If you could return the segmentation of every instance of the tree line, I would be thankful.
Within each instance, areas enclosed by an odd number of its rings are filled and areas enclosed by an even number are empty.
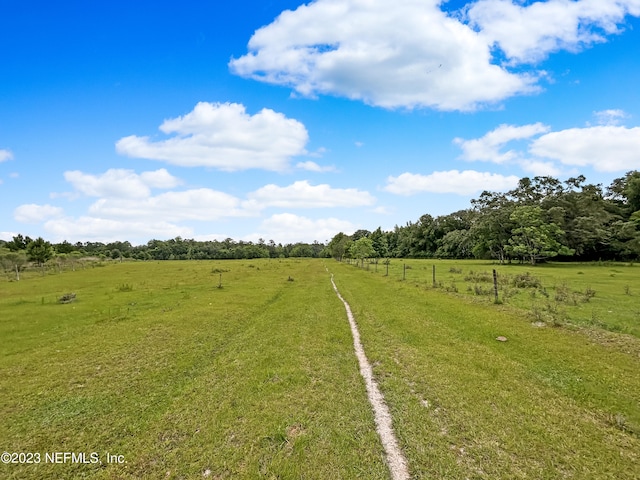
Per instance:
[[[84,265],[87,261],[120,260],[130,259],[143,260],[177,260],[238,259],[304,257],[327,256],[325,245],[317,242],[305,243],[276,244],[273,240],[266,242],[262,239],[255,243],[248,241],[236,241],[229,238],[222,241],[199,241],[178,237],[168,240],[150,240],[147,244],[134,246],[128,241],[119,241],[107,243],[97,242],[78,242],[74,244],[67,241],[52,243],[40,237],[35,239],[18,234],[9,241],[0,240],[0,263],[5,273],[19,280],[21,271],[30,265],[40,268],[44,274],[45,268],[62,270],[67,268],[75,270],[77,266]]]
[[[352,235],[336,234],[326,248],[335,259],[380,257],[385,258],[477,258],[494,259],[502,263],[515,260],[533,264],[552,258],[564,260],[589,261],[602,259],[637,260],[640,256],[640,173],[636,170],[616,179],[604,190],[601,184],[588,184],[584,176],[573,177],[563,182],[551,176],[524,177],[520,180],[516,188],[505,193],[485,191],[477,198],[472,200],[470,208],[434,218],[427,213],[415,221],[386,232],[379,228],[373,231],[359,230]]]
[[[31,264],[44,270],[48,266],[60,269],[68,267],[74,269],[83,258],[157,260],[283,258],[290,257],[333,257],[337,259],[398,258],[485,258],[504,262],[517,260],[534,264],[551,258],[582,261],[601,260],[637,260],[640,256],[640,171],[634,170],[615,180],[606,189],[600,184],[588,184],[584,176],[573,177],[563,182],[551,176],[524,177],[516,188],[507,192],[484,191],[478,198],[472,200],[469,208],[438,217],[425,214],[415,221],[385,232],[379,227],[373,231],[359,230],[351,235],[337,233],[327,245],[318,242],[281,244],[261,239],[257,242],[226,240],[200,241],[178,237],[168,240],[150,240],[147,244],[134,246],[129,241],[103,242],[51,243],[40,237],[35,239],[18,234],[9,241],[0,240],[0,264],[6,273],[14,275],[18,279],[22,270]]]

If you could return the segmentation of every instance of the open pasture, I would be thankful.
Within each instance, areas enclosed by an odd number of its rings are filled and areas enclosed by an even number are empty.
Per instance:
[[[534,321],[559,326],[598,327],[609,331],[627,333],[640,338],[640,266],[632,263],[605,262],[593,263],[548,263],[534,266],[516,263],[502,265],[485,261],[392,259],[388,269],[388,277],[422,288],[433,288],[433,266],[436,274],[435,288],[448,293],[466,295],[481,303],[494,302],[493,269],[497,271],[499,303],[523,310]],[[364,265],[370,271],[386,276],[387,266],[380,261],[378,265]]]
[[[386,478],[387,472],[353,351],[349,327],[321,262],[263,261],[117,263],[97,268],[0,284],[0,447],[7,452],[42,452],[42,464],[0,465],[0,477],[13,479],[130,478]],[[44,452],[74,452],[99,453],[102,464],[44,464]],[[57,304],[57,298],[67,292],[76,292],[76,302]],[[125,464],[105,462],[106,453],[124,456]]]
[[[545,479],[567,478],[632,479],[640,477],[640,341],[637,335],[637,266],[613,265],[496,266],[500,280],[500,303],[474,287],[493,288],[483,278],[494,266],[486,262],[436,262],[436,289],[432,284],[432,260],[392,260],[387,277],[384,264],[370,265],[368,271],[331,260],[279,260],[147,262],[124,263],[0,284],[0,448],[9,452],[98,452],[100,464],[18,464],[0,465],[1,478],[345,478],[389,478],[358,366],[344,309],[332,289],[325,264],[356,317],[365,350],[387,402],[412,478]],[[541,281],[541,286],[515,287],[508,279],[527,272]],[[554,299],[557,287],[567,284],[567,300]],[[73,291],[76,301],[60,305],[58,298]],[[106,463],[107,453],[124,457],[125,463]],[[567,316],[553,321],[553,301]],[[577,295],[588,288],[596,291],[585,302]]]

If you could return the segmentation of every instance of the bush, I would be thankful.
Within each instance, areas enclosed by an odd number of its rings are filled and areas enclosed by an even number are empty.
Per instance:
[[[528,271],[527,273],[515,275],[512,280],[513,286],[517,288],[537,288],[541,287],[541,283],[540,279],[532,275]]]
[[[478,272],[470,271],[468,275],[465,276],[465,281],[477,283],[482,282],[493,282],[493,275],[488,272]]]
[[[58,299],[59,303],[63,303],[64,304],[73,302],[76,298],[76,294],[74,293],[67,293],[62,296]]]

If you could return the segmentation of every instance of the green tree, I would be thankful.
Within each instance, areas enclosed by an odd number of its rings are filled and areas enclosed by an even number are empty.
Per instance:
[[[44,265],[47,261],[53,257],[54,252],[52,246],[49,242],[44,240],[42,237],[38,237],[37,239],[30,242],[27,246],[26,250],[28,259],[37,263],[37,265],[41,267],[44,276]]]
[[[635,170],[627,172],[625,176],[614,180],[607,190],[611,199],[619,205],[626,218],[636,211],[640,210],[640,171]]]
[[[27,258],[24,252],[7,252],[0,254],[0,262],[7,273],[10,271],[15,272],[16,281],[20,281],[20,273],[23,269],[27,262]]]
[[[364,258],[371,258],[375,256],[376,252],[374,248],[373,242],[370,238],[362,237],[351,244],[350,251],[350,257],[361,260],[362,268],[364,265]]]
[[[545,222],[543,218],[543,211],[540,206],[517,206],[510,217],[517,227],[513,229],[507,250],[515,256],[527,259],[533,266],[538,260],[559,255],[573,255],[574,251],[561,244],[559,239],[564,233],[559,226],[552,222]]]
[[[328,248],[331,256],[338,261],[342,261],[343,258],[348,251],[351,242],[351,238],[342,232],[337,233],[329,243]]]
[[[9,250],[14,251],[26,250],[27,246],[33,240],[28,236],[24,237],[20,234],[12,237],[12,241],[6,243],[6,246]]]
[[[479,199],[471,200],[476,212],[476,219],[470,229],[473,245],[472,249],[475,256],[482,258],[489,257],[498,259],[501,264],[507,259],[509,242],[514,224],[510,217],[516,207],[515,201],[509,200],[504,194],[484,191]]]

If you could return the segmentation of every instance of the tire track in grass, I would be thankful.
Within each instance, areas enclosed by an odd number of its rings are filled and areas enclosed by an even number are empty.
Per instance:
[[[361,341],[357,325],[349,305],[340,294],[331,274],[331,282],[338,297],[344,304],[353,337],[355,354],[358,360],[361,374],[364,379],[369,400],[373,410],[377,431],[385,451],[388,466],[393,480],[408,480],[410,477],[406,460],[400,448],[393,429],[391,416],[382,394],[374,378],[372,368],[366,357]]]

